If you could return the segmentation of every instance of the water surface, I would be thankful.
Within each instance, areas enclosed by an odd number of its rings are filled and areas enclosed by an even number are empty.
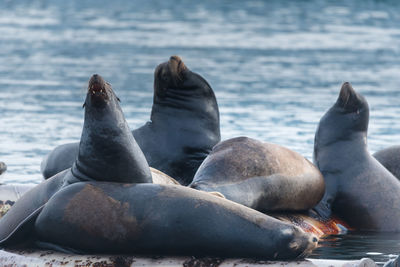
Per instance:
[[[320,240],[319,245],[320,247],[314,250],[310,258],[330,259],[347,260],[352,260],[364,258],[370,258],[380,265],[385,263],[390,259],[396,258],[400,251],[400,234],[386,233],[360,232],[352,232],[345,235],[334,235],[326,237]]]

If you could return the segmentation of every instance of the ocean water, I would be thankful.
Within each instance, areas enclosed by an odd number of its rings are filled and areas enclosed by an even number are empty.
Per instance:
[[[139,127],[149,119],[152,104],[153,86],[153,71],[158,64],[167,60],[172,55],[180,55],[188,67],[208,80],[215,92],[220,107],[222,139],[240,136],[247,136],[282,145],[295,150],[311,160],[314,136],[319,120],[336,100],[342,83],[348,81],[367,98],[370,106],[369,148],[372,152],[400,142],[400,126],[397,116],[400,111],[400,3],[396,1],[324,1],[320,0],[300,1],[172,1],[152,0],[130,1],[90,1],[0,0],[0,161],[7,162],[8,170],[0,182],[13,183],[37,183],[41,182],[40,161],[51,149],[60,144],[79,140],[83,121],[82,106],[88,79],[94,73],[99,73],[111,84],[122,101],[122,108],[132,129]]]

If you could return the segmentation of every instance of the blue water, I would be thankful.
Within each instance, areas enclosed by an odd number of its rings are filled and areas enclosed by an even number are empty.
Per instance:
[[[397,118],[400,111],[400,3],[396,1],[164,1],[109,1],[99,0],[87,1],[5,0],[0,3],[0,160],[8,163],[8,171],[1,182],[39,183],[41,179],[39,168],[42,157],[54,147],[64,143],[79,140],[83,121],[82,107],[87,81],[92,73],[98,73],[111,83],[122,101],[122,107],[132,129],[140,126],[149,119],[152,102],[153,71],[156,66],[175,54],[180,55],[188,67],[204,76],[210,83],[217,96],[221,114],[222,139],[243,135],[289,147],[308,158],[312,157],[314,134],[320,118],[336,100],[342,82],[350,81],[354,88],[366,96],[371,108],[369,135],[369,149],[373,152],[393,144],[400,144],[400,125]]]

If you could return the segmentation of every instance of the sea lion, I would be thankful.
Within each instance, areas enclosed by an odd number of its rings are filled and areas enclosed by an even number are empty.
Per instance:
[[[211,87],[205,79],[198,74],[189,70],[179,56],[172,56],[168,61],[157,66],[154,75],[154,95],[150,121],[143,126],[133,131],[133,135],[143,152],[150,166],[161,171],[174,178],[185,186],[191,182],[197,169],[212,149],[220,140],[219,111],[215,95]],[[42,174],[47,178],[71,166],[76,156],[78,143],[72,143],[57,147],[47,155],[41,165]]]
[[[394,145],[376,152],[372,155],[388,170],[398,179],[400,179],[400,145]]]
[[[4,162],[0,162],[0,176],[2,174],[7,170],[7,166]]]
[[[84,182],[71,185],[58,192],[46,205],[35,222],[35,232],[42,245],[49,243],[51,248],[59,246],[66,250],[70,248],[82,253],[134,253],[160,255],[194,255],[228,257],[239,257],[263,259],[291,259],[302,257],[316,247],[317,237],[304,232],[299,228],[225,199],[185,187],[172,185],[138,184],[126,184],[95,182]]]
[[[336,217],[331,218],[327,220],[316,218],[307,213],[301,212],[274,212],[267,214],[282,221],[289,222],[294,225],[300,227],[303,231],[314,234],[315,236],[319,238],[326,235],[341,234],[345,233],[349,230],[353,230],[344,222]],[[19,184],[15,185],[9,184],[0,185],[0,219],[22,195],[34,187],[36,186],[32,184]],[[166,175],[154,169],[150,168],[152,172],[153,183],[167,185],[175,184],[176,185],[180,184],[172,179],[166,179]],[[218,192],[209,192],[212,194],[224,198],[223,195]]]
[[[281,210],[306,210],[315,206],[321,199],[324,193],[324,180],[318,169],[309,161],[297,153],[279,145],[263,142],[247,137],[239,137],[224,141],[215,146],[210,154],[204,161],[196,173],[190,187],[205,191],[218,191],[228,199],[263,212]]]
[[[151,183],[151,177],[149,168],[125,121],[117,99],[110,86],[98,74],[90,79],[88,92],[85,104],[85,120],[79,150],[79,154],[72,168],[60,172],[23,195],[0,220],[0,247],[18,244],[29,239],[40,247],[50,248],[62,251],[72,251],[102,253],[131,253],[201,255],[252,257],[263,259],[288,259],[303,257],[316,247],[318,239],[314,235],[306,233],[296,226],[286,223],[225,199],[178,185],[159,185]]]
[[[400,182],[375,159],[370,154],[367,149],[367,134],[369,118],[369,108],[366,99],[354,90],[350,84],[346,82],[342,86],[339,96],[336,102],[326,113],[320,121],[316,132],[313,157],[316,164],[324,176],[326,187],[326,191],[322,200],[315,209],[320,216],[329,217],[332,212],[345,221],[353,228],[359,230],[390,231],[400,231]]]
[[[85,109],[85,117],[79,149],[79,153],[72,167],[59,173],[30,190],[21,197],[0,221],[0,243],[19,242],[25,234],[32,230],[34,220],[49,199],[60,189],[73,183],[85,181],[108,181],[128,183],[151,183],[152,179],[149,167],[143,154],[131,133],[118,102],[119,100],[114,93],[110,85],[100,76],[96,74],[89,79],[88,91],[84,105]]]

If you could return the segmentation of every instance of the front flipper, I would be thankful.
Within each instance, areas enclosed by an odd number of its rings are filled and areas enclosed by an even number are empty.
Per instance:
[[[2,247],[6,245],[9,246],[13,246],[20,245],[20,243],[29,243],[31,240],[31,234],[34,230],[34,223],[36,219],[42,210],[44,206],[44,204],[31,213],[24,219],[20,221],[16,220],[17,218],[13,216],[14,218],[8,219],[6,218],[11,218],[6,216],[0,222],[0,236],[1,234],[0,246]]]
[[[201,182],[194,181],[189,187],[199,190],[209,192],[218,192],[230,200],[262,212],[284,210],[307,210],[315,206],[322,198],[324,191],[324,186],[314,179],[308,178],[308,175],[294,177],[278,174],[273,174],[275,175],[254,177],[248,178],[242,181],[231,183],[227,182],[222,184],[216,184],[211,181]]]
[[[315,212],[310,212],[311,216],[316,218],[324,220],[328,220],[331,217],[332,213],[330,201],[329,199],[324,198],[311,210]]]
[[[12,245],[23,242],[28,239],[33,232],[33,226],[36,219],[47,202],[62,186],[64,177],[70,170],[66,170],[47,180],[25,193],[0,220],[0,247],[7,245]]]

